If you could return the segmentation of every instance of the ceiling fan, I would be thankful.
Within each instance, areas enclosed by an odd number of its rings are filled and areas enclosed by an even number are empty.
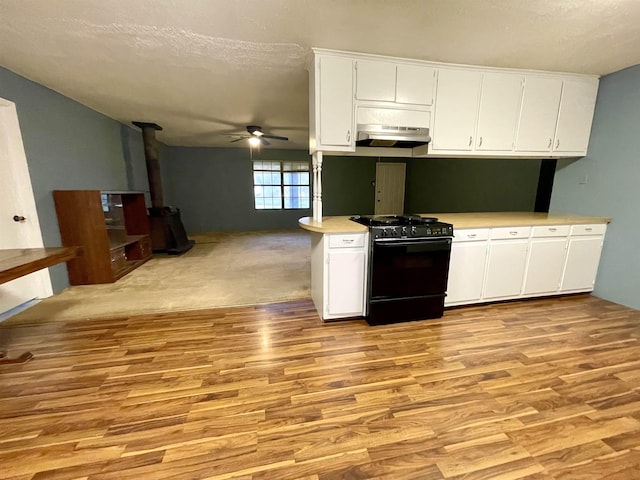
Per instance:
[[[257,146],[261,144],[266,146],[271,144],[267,139],[280,140],[284,141],[288,141],[288,137],[266,134],[263,131],[261,126],[253,125],[249,125],[245,127],[249,135],[242,135],[238,138],[231,140],[231,143],[237,142],[246,139],[248,139],[251,146]]]

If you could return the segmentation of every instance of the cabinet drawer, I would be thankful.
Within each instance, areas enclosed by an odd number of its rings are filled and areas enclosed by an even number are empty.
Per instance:
[[[329,248],[347,248],[364,247],[365,241],[365,234],[329,234]]]
[[[584,225],[573,225],[571,228],[571,236],[594,235],[603,235],[606,230],[606,224],[586,224]]]
[[[531,227],[505,227],[495,228],[491,229],[490,238],[493,239],[505,239],[524,238],[528,238],[531,233]]]
[[[489,237],[489,228],[485,229],[464,229],[454,230],[454,243],[462,242],[473,241],[478,241],[487,240]]]
[[[561,237],[569,235],[570,227],[569,225],[553,225],[551,226],[539,226],[533,227],[532,232],[532,237]]]

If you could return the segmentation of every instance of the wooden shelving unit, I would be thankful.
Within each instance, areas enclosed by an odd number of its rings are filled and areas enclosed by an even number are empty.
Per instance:
[[[73,285],[112,283],[149,260],[152,254],[149,223],[144,196],[142,192],[85,190],[55,190],[53,194],[57,213],[61,239],[64,246],[82,246],[82,254],[68,263],[69,282]]]

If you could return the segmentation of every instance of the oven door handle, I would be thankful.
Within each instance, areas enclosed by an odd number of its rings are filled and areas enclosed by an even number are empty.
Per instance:
[[[440,240],[435,240],[412,242],[411,241],[401,242],[394,241],[390,242],[375,242],[375,247],[389,248],[406,247],[408,253],[430,252],[433,251],[450,250],[451,239],[438,239]]]

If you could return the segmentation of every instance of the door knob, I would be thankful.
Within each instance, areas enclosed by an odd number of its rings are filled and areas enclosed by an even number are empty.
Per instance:
[[[14,221],[17,222],[21,222],[25,220],[25,218],[24,216],[14,215],[13,218]]]

